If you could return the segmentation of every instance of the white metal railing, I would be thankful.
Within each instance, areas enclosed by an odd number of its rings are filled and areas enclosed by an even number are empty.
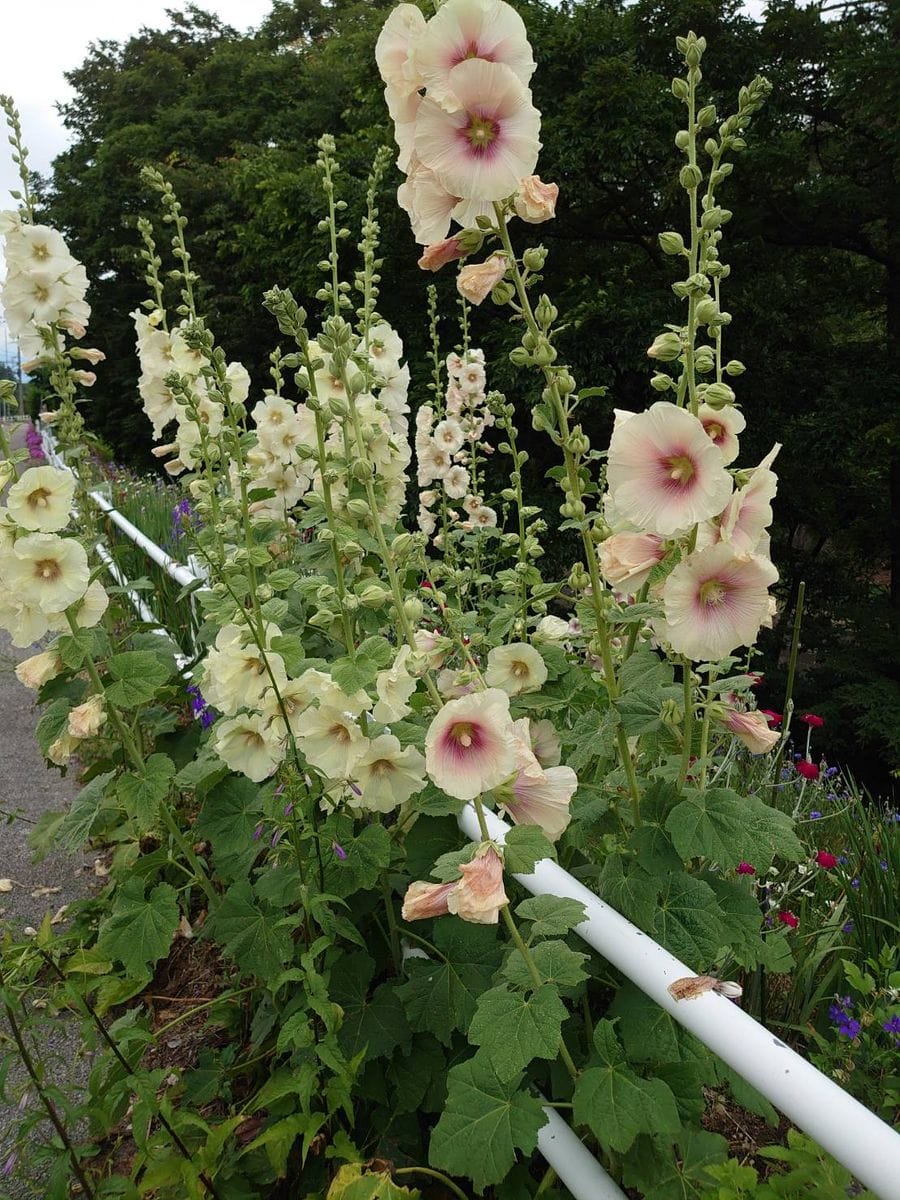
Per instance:
[[[585,905],[586,919],[573,930],[584,940],[822,1146],[882,1200],[900,1200],[900,1135],[757,1021],[723,996],[709,991],[689,1000],[675,1000],[667,989],[676,980],[697,975],[553,861],[542,860],[531,875],[514,877],[530,892],[574,899]],[[545,1107],[548,1121],[539,1134],[538,1148],[576,1200],[624,1200],[624,1194],[555,1111]],[[140,548],[184,586],[201,579],[162,551],[96,492],[90,496]],[[458,818],[460,828],[472,841],[482,840],[475,808],[468,804]],[[511,827],[489,810],[485,815],[491,837],[501,844]],[[44,431],[49,460],[64,465]]]

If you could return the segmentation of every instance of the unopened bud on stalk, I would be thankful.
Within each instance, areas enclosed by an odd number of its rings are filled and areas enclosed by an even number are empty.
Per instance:
[[[702,128],[706,128],[712,126],[715,122],[717,117],[715,106],[709,105],[701,108],[697,114],[697,124]]]
[[[333,396],[328,399],[327,405],[329,409],[334,416],[340,419],[347,417],[349,413],[349,408],[346,400],[343,397]]]
[[[568,582],[571,589],[575,592],[583,592],[589,585],[590,581],[586,569],[582,563],[578,562],[573,565],[570,573]]]
[[[684,241],[681,235],[674,231],[667,231],[659,234],[658,238],[661,248],[666,255],[674,255],[683,253],[685,249]]]
[[[523,254],[523,264],[528,271],[535,272],[539,271],[543,268],[547,255],[547,249],[541,246],[527,248]]]
[[[374,474],[374,469],[371,463],[365,459],[356,459],[351,466],[351,473],[354,479],[360,482],[364,482],[372,478]]]
[[[344,597],[342,602],[342,606],[345,612],[352,614],[358,611],[360,606],[360,602],[357,596],[351,593],[347,593]]]
[[[724,370],[727,375],[734,377],[742,375],[745,372],[746,368],[739,360],[731,360],[725,364]]]
[[[535,316],[539,324],[544,328],[549,327],[558,318],[558,309],[550,300],[546,294],[542,294],[535,309]]]
[[[715,321],[719,314],[718,306],[715,300],[710,297],[706,297],[699,301],[695,308],[695,316],[698,323],[705,326]]]
[[[420,621],[424,613],[424,606],[421,600],[416,597],[407,597],[403,604],[403,610],[408,620],[415,623]]]
[[[657,373],[651,377],[650,384],[653,389],[658,392],[666,392],[674,387],[674,382],[670,376],[661,373]]]
[[[671,699],[663,702],[659,715],[662,723],[671,727],[677,727],[682,724],[684,717],[684,710],[676,701]]]
[[[735,393],[729,386],[723,383],[714,383],[707,386],[704,396],[704,402],[716,410],[735,404]]]
[[[699,186],[703,177],[701,169],[695,165],[687,164],[681,170],[679,174],[679,180],[683,188],[690,190]]]
[[[671,90],[674,97],[681,100],[687,100],[689,95],[689,88],[687,83],[682,77],[676,77],[672,79]]]
[[[376,609],[383,607],[390,598],[390,593],[384,588],[377,584],[368,584],[359,594],[359,599],[361,604],[367,608]]]
[[[513,284],[506,280],[500,280],[492,289],[490,294],[492,302],[498,306],[504,306],[512,300],[515,294],[515,288]]]
[[[694,364],[697,371],[701,373],[706,373],[712,370],[715,364],[715,358],[713,349],[709,346],[703,345],[697,348],[695,352]]]
[[[512,364],[518,367],[530,366],[532,359],[528,351],[522,347],[518,346],[513,348],[509,353],[509,358]]]
[[[317,628],[327,629],[336,621],[336,615],[329,610],[322,608],[308,618],[308,624]]]
[[[362,519],[367,518],[370,514],[370,509],[366,500],[358,499],[352,499],[347,502],[347,508],[350,513],[355,516]]]
[[[682,351],[682,342],[680,336],[672,331],[668,331],[657,336],[647,351],[647,356],[662,361],[672,361],[678,358]]]
[[[554,362],[557,356],[557,350],[547,341],[542,341],[536,348],[532,356],[536,365],[541,366],[549,366]]]
[[[684,152],[688,151],[690,144],[690,133],[686,130],[679,130],[674,138],[675,142],[676,148]]]

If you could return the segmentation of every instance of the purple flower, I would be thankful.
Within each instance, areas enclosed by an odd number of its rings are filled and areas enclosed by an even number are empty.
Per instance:
[[[257,841],[261,838],[263,830],[263,825],[261,821],[255,828],[252,836],[254,841]]]
[[[332,845],[332,849],[336,857],[341,860],[346,860],[348,856],[346,851],[337,841],[333,841]]]
[[[271,839],[271,847],[274,848],[277,846],[283,835],[284,831],[279,829],[273,835]]]
[[[851,880],[851,887],[855,890],[859,890],[861,886],[860,880],[858,877]]]
[[[283,812],[285,817],[290,817],[293,811],[293,802],[290,802],[284,806]]]
[[[891,1018],[882,1024],[882,1029],[896,1038],[900,1038],[900,1015],[896,1015]]]
[[[842,931],[846,934],[852,934],[855,929],[855,924],[853,920],[848,920],[842,927]]]
[[[0,1168],[0,1172],[5,1177],[11,1176],[17,1163],[18,1155],[17,1151],[12,1151]]]
[[[838,1029],[838,1035],[845,1037],[849,1040],[855,1040],[859,1033],[861,1027],[859,1021],[855,1019],[847,1019],[845,1022],[841,1023]]]
[[[814,810],[809,813],[810,820],[819,820],[822,816],[822,812]]]
[[[887,871],[889,868],[889,863],[885,860],[880,860],[879,866],[882,871]]]

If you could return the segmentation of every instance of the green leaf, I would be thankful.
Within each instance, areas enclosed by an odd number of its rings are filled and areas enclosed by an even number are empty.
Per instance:
[[[408,1055],[398,1054],[393,1056],[388,1071],[395,1082],[393,1105],[395,1111],[401,1114],[416,1111],[423,1108],[427,1095],[435,1081],[444,1080],[447,1072],[446,1057],[441,1047],[431,1035],[417,1036]]]
[[[617,992],[608,1012],[618,1020],[617,1029],[625,1048],[629,1062],[663,1064],[681,1062],[683,1057],[681,1048],[679,1027],[669,1013],[633,984],[627,982]]]
[[[56,649],[64,665],[73,670],[79,669],[88,653],[92,652],[94,644],[93,630],[88,628],[79,629],[75,634],[66,634],[60,637],[56,645]]]
[[[394,650],[389,642],[384,637],[371,637],[363,641],[352,656],[336,659],[329,667],[329,672],[334,680],[348,695],[373,683],[378,672],[390,663],[394,655]]]
[[[169,950],[179,919],[179,912],[176,889],[166,883],[159,883],[145,898],[143,881],[133,877],[124,883],[117,894],[111,915],[101,923],[97,945],[101,952],[121,962],[129,975],[140,976]]]
[[[516,911],[518,916],[533,923],[530,932],[531,937],[554,937],[564,935],[585,919],[585,906],[580,902],[572,899],[546,895],[527,898],[517,906]]]
[[[617,911],[645,930],[652,921],[656,905],[657,881],[651,876],[632,858],[624,859],[619,855],[611,855],[605,860],[598,881],[598,891],[602,899]]]
[[[702,791],[688,791],[681,803],[673,809],[666,822],[666,829],[684,860],[703,856],[725,868],[744,860],[753,862],[760,871],[769,868],[776,854],[798,862],[804,855],[803,847],[795,835],[790,817],[752,797],[742,797],[727,789],[719,788]]]
[[[433,784],[429,783],[412,800],[416,810],[432,817],[438,817],[448,815],[454,816],[460,813],[465,806],[465,801],[457,798],[451,797]]]
[[[707,1167],[726,1159],[729,1145],[723,1137],[701,1130],[685,1130],[679,1134],[676,1157],[669,1140],[641,1137],[623,1165],[623,1184],[635,1188],[654,1200],[683,1200],[687,1197],[708,1196],[710,1191]]]
[[[292,948],[288,934],[273,922],[271,910],[256,905],[250,883],[244,880],[232,885],[224,896],[209,923],[211,933],[222,946],[224,951],[238,966],[242,974],[252,974],[264,979],[278,973],[291,958]]]
[[[395,990],[403,1003],[410,1026],[415,1031],[433,1033],[444,1045],[450,1045],[453,1031],[467,1029],[475,1013],[477,997],[488,987],[498,966],[502,951],[495,928],[469,925],[456,921],[444,921],[435,926],[433,942],[446,961],[409,958],[404,965],[410,979]]]
[[[252,839],[255,829],[263,814],[259,786],[243,776],[229,776],[207,794],[195,826],[196,835],[210,842],[215,869],[228,881],[245,877],[259,852],[259,843]]]
[[[114,656],[107,661],[107,669],[115,682],[106,686],[106,701],[117,708],[132,708],[149,702],[155,695],[157,691],[173,674],[174,664],[149,651],[127,651]]]
[[[588,955],[573,950],[563,941],[554,939],[539,943],[531,949],[531,955],[542,978],[555,986],[564,994],[568,994],[588,977],[583,967]],[[532,978],[524,959],[518,949],[512,948],[503,967],[503,976],[515,986],[525,989],[533,986]]]
[[[528,995],[513,991],[505,984],[481,994],[468,1034],[469,1042],[480,1047],[499,1079],[505,1081],[517,1076],[534,1058],[555,1059],[558,1055],[562,1024],[568,1015],[555,987],[550,984],[545,984]]]
[[[564,762],[577,772],[581,772],[595,757],[610,758],[615,754],[618,716],[613,708],[600,712],[593,707],[579,715],[572,729],[567,731],[564,736],[567,749]]]
[[[723,945],[724,929],[714,893],[708,884],[682,873],[669,875],[657,899],[657,905],[650,931],[666,949],[696,969],[715,960],[718,950]]]
[[[634,691],[644,693],[650,690],[656,690],[672,683],[674,674],[671,665],[662,659],[652,650],[643,646],[628,657],[622,667],[619,676],[620,692],[624,694]]]
[[[175,772],[175,765],[168,756],[158,753],[152,755],[146,760],[140,773],[130,772],[120,777],[117,786],[117,793],[129,816],[136,821],[142,833],[153,827],[158,816],[159,804],[168,795]]]
[[[228,773],[228,769],[217,755],[208,751],[204,748],[181,769],[176,776],[175,785],[182,791],[190,791],[201,797],[216,783]]]
[[[359,1163],[346,1164],[340,1168],[329,1189],[326,1200],[420,1200],[421,1193],[417,1188],[409,1189],[393,1182],[388,1170],[372,1170]]]
[[[636,736],[656,730],[661,724],[660,715],[664,698],[663,692],[657,689],[640,692],[636,691],[624,694],[613,702],[621,724],[627,736]]]
[[[325,855],[325,881],[326,891],[343,898],[373,886],[390,863],[392,846],[389,831],[381,823],[365,825],[356,835],[353,831],[354,823],[349,817],[338,815],[333,817],[323,826],[322,836],[327,846],[331,840],[337,841],[346,852],[347,857],[342,859],[333,854]]]
[[[536,1147],[538,1133],[547,1119],[537,1098],[518,1090],[521,1078],[501,1080],[488,1062],[480,1054],[454,1067],[449,1074],[446,1107],[431,1137],[429,1160],[432,1166],[452,1174],[471,1178],[478,1193],[503,1180],[516,1160],[516,1149],[529,1156]]]
[[[506,870],[515,874],[527,875],[532,873],[536,862],[545,859],[555,860],[556,856],[554,847],[539,827],[531,825],[519,825],[513,827],[506,836],[504,844],[504,865]]]
[[[80,851],[88,840],[93,826],[99,814],[103,809],[107,788],[115,773],[109,772],[96,776],[77,793],[65,815],[57,827],[55,837],[55,848],[60,848],[74,853]]]
[[[343,1009],[344,1016],[339,1033],[339,1041],[342,1049],[349,1058],[365,1050],[366,1060],[391,1056],[400,1044],[408,1040],[410,1031],[403,1008],[398,1002],[394,982],[383,984],[369,997],[369,987],[375,968],[374,960],[364,952],[344,954],[332,971],[329,987],[330,998]]]
[[[604,1020],[596,1025],[594,1039],[601,1065],[583,1070],[573,1093],[575,1123],[588,1125],[603,1145],[619,1152],[626,1152],[640,1133],[674,1134],[681,1128],[674,1097],[669,1089],[660,1079],[642,1079],[628,1067],[615,1035],[612,1022]]]
[[[35,736],[42,753],[46,756],[50,747],[67,727],[69,708],[69,703],[67,699],[61,697],[46,706],[37,724],[35,731]]]
[[[548,670],[548,680],[552,681],[565,674],[569,668],[569,662],[565,651],[562,647],[547,643],[540,643],[537,648]]]

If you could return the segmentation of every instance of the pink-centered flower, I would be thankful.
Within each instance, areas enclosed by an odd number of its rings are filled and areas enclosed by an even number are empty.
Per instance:
[[[727,729],[740,739],[753,755],[769,752],[779,742],[780,736],[775,730],[770,728],[764,714],[758,711],[742,711],[731,708],[726,714],[723,723]]]
[[[469,800],[499,785],[513,774],[516,762],[515,743],[509,709],[509,696],[497,687],[462,696],[446,704],[433,720],[426,735],[425,748],[427,773],[434,783],[449,795],[459,799]]]
[[[411,157],[407,179],[397,190],[398,205],[409,215],[414,238],[419,243],[427,246],[445,240],[450,227],[451,215],[459,202],[459,198],[448,192],[435,172],[425,166],[414,152]]]
[[[644,412],[616,422],[609,448],[607,472],[610,500],[619,516],[645,531],[665,536],[682,531],[721,512],[730,497],[733,485],[718,449],[707,435],[701,422],[688,411],[666,401],[659,401]]]
[[[726,542],[689,555],[670,573],[663,588],[664,620],[663,633],[675,651],[697,661],[714,661],[724,657],[740,646],[752,645],[768,612],[769,603],[768,588],[778,580],[778,573],[772,562],[758,556],[736,554]]]
[[[456,110],[450,113],[427,94],[420,105],[416,119],[415,154],[425,167],[434,172],[445,191],[458,197],[483,201],[498,201],[515,192],[519,180],[533,172],[540,148],[540,114],[531,101],[531,93],[510,68],[501,63],[472,58],[450,69],[448,80],[458,103]]]
[[[698,416],[708,436],[720,450],[723,462],[727,465],[734,461],[739,452],[738,435],[746,428],[746,419],[739,409],[732,406],[716,409],[706,404],[700,404],[698,412]]]
[[[532,749],[528,718],[523,718],[514,723],[516,739],[516,775],[498,794],[501,809],[517,824],[527,824],[539,826],[551,841],[557,841],[571,821],[570,803],[579,783],[573,768],[565,766],[543,767]]]
[[[464,105],[453,72],[457,65],[472,60],[504,65],[523,85],[527,85],[536,67],[523,20],[513,8],[502,0],[446,0],[416,42],[413,55],[416,68],[425,84],[429,96],[451,113]]]
[[[746,484],[733,495],[721,516],[718,533],[719,540],[729,541],[737,551],[745,553],[758,553],[760,545],[773,518],[771,502],[777,493],[778,476],[769,468],[781,448],[777,443],[762,462],[752,471]]]

